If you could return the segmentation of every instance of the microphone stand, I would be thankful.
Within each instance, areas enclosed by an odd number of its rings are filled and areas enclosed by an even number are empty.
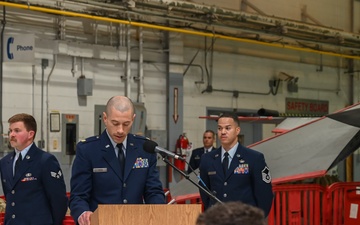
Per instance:
[[[207,190],[202,186],[192,180],[189,175],[185,173],[170,162],[166,157],[162,156],[162,160],[168,165],[170,166],[178,172],[183,176],[189,181],[204,192],[206,195],[219,203],[223,204],[223,202],[217,198],[217,197]]]

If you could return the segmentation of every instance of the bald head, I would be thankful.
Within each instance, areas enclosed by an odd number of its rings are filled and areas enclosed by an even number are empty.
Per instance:
[[[135,117],[134,111],[134,107],[132,101],[128,98],[124,96],[115,96],[110,98],[106,106],[106,110],[103,114],[103,119],[107,132],[111,138],[115,143],[122,143],[125,139],[131,130],[132,125]]]
[[[123,113],[127,111],[131,110],[131,114],[134,115],[134,107],[132,102],[128,97],[122,96],[114,96],[108,100],[106,107],[106,114],[109,115],[113,108],[118,111],[122,112]]]

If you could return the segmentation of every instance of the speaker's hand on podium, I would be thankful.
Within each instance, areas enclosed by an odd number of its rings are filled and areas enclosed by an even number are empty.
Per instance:
[[[78,221],[79,225],[90,225],[90,216],[94,213],[90,211],[86,211],[84,212],[79,216]]]

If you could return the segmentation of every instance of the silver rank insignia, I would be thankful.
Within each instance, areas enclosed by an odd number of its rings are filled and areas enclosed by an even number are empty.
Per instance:
[[[262,171],[262,180],[267,183],[270,183],[271,181],[271,177],[269,168],[268,168],[266,165]]]
[[[61,170],[57,171],[59,172],[51,172],[53,171],[50,172],[52,177],[57,178],[57,179],[61,178],[62,174]]]

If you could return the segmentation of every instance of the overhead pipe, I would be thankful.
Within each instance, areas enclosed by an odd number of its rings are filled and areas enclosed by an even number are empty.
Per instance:
[[[199,4],[191,2],[191,3],[183,1],[169,0],[160,1],[165,5],[166,9],[170,7],[182,7],[183,9],[200,10],[203,12],[211,12],[214,14],[224,15],[227,16],[231,15],[235,18],[241,18],[252,23],[265,24],[269,24],[275,26],[280,24],[285,26],[289,29],[297,30],[305,32],[309,32],[314,34],[325,35],[325,34],[329,36],[334,37],[339,35],[347,39],[355,41],[360,41],[360,36],[353,33],[346,32],[315,25],[307,24],[277,17],[271,17],[264,15],[260,15],[243,12],[241,12],[234,10],[221,8],[214,6]],[[138,5],[145,5],[145,4],[149,6],[154,4],[148,2],[144,3],[139,2]]]
[[[78,71],[78,68],[76,60],[76,56],[73,56],[72,63],[72,67],[71,72],[73,76],[74,77],[75,77]]]
[[[280,48],[311,53],[327,55],[336,57],[347,58],[353,59],[360,60],[360,56],[323,51],[315,49],[304,48],[286,45],[279,43],[268,43],[255,40],[248,39],[217,34],[198,31],[187,30],[185,29],[168,27],[159,25],[155,25],[137,22],[125,20],[95,16],[81,13],[65,11],[34,6],[5,2],[0,2],[0,5],[28,10],[59,15],[89,19],[107,22],[111,22],[125,24],[140,27],[167,31],[207,37],[216,38],[227,40],[260,45]],[[348,35],[341,35],[347,38],[350,36],[356,38],[354,34]],[[338,31],[338,35],[344,33],[345,32]],[[304,24],[299,23],[299,25],[304,26]],[[261,17],[257,15],[256,17]],[[270,20],[267,22],[271,22]]]
[[[143,62],[144,64],[143,55],[143,32],[142,27],[140,27],[138,28],[139,36],[139,53],[138,72],[138,91],[137,102],[144,102],[145,98],[144,87],[144,71]]]
[[[270,90],[267,92],[250,92],[244,91],[232,90],[216,89],[214,89],[213,87],[212,92],[219,92],[232,93],[233,95],[233,97],[237,98],[239,94],[245,94],[262,95],[270,95],[271,91]]]
[[[46,151],[50,151],[50,120],[49,99],[49,89],[50,79],[56,66],[57,62],[57,56],[55,53],[53,56],[53,64],[50,72],[48,75],[46,83],[46,108],[47,116],[46,114],[47,119],[47,123],[46,124],[47,129],[46,147]],[[75,57],[74,58],[75,60]]]
[[[205,44],[204,51],[205,49],[204,56],[204,61],[205,69],[207,77],[207,83],[206,90],[202,91],[202,93],[207,92],[211,92],[212,90],[212,79],[211,79],[207,64],[207,55],[208,51],[207,46],[207,37],[205,37],[204,44]]]
[[[84,73],[84,59],[82,56],[81,61],[81,72],[80,77],[84,77],[85,76]]]
[[[171,62],[168,62],[169,65],[175,65],[186,66],[186,68],[193,67],[198,67],[200,69],[201,77],[201,81],[195,81],[196,84],[204,83],[204,70],[202,66],[203,65],[190,63]],[[144,63],[152,64],[159,70],[161,70],[155,65],[154,64],[159,63],[160,65],[160,62],[152,61],[144,61]],[[185,69],[183,76],[187,75],[188,69]]]
[[[350,0],[350,6],[351,10],[350,15],[350,23],[351,31],[354,32],[355,30],[354,15],[355,17],[355,3],[354,5],[355,0]]]
[[[223,18],[219,18],[211,21],[206,21],[192,17],[180,17],[166,14],[166,20],[171,21],[188,23],[193,25],[186,28],[190,29],[199,30],[204,30],[203,26],[204,27],[208,26],[210,23],[212,27],[217,27],[221,29],[225,28],[239,31],[245,33],[252,33],[255,37],[257,41],[260,35],[273,35],[279,37],[278,33],[272,34],[264,30],[257,30],[236,25],[232,26],[228,24],[217,23],[217,20],[232,21],[236,21],[240,18],[234,18],[224,15]],[[281,38],[285,37],[289,39],[293,39],[295,41],[307,41],[305,42],[320,45],[331,47],[333,48],[338,46],[334,44],[335,43],[315,41],[311,39],[302,38],[290,36],[285,34],[286,31],[291,30],[287,27],[281,24],[265,24],[267,26],[272,26],[273,29],[275,29],[275,32],[279,32],[279,28],[282,35]],[[156,13],[153,11],[143,10],[135,8],[128,14],[140,15],[144,15],[156,17],[160,17],[164,15],[164,13]],[[326,39],[332,38],[340,42],[344,40],[344,38],[338,34],[335,36],[327,36]],[[353,47],[347,47],[343,46],[345,50],[352,51],[357,49]],[[295,29],[295,31],[301,34],[307,33],[299,29]],[[268,42],[272,43],[277,41],[268,40],[268,41],[263,40],[263,42]],[[333,52],[330,50],[324,50],[323,48],[322,52]],[[289,46],[291,44],[285,44],[286,41],[281,43]],[[247,22],[250,22],[245,18],[241,18]],[[325,36],[326,34],[320,33],[319,35]],[[216,18],[219,15],[212,15]],[[140,4],[148,4],[143,2]],[[195,12],[198,13],[204,13],[204,12]],[[259,24],[263,27],[264,24]],[[312,33],[311,35],[317,35]],[[357,40],[352,42],[357,42]],[[172,10],[174,10],[171,6]],[[221,32],[218,33],[221,34]]]
[[[349,87],[350,85],[349,92],[349,97],[350,95],[349,103],[351,104],[355,104],[355,86],[357,82],[356,82],[354,74],[355,73],[354,68],[354,60],[350,60],[352,59],[348,60],[348,71],[344,73],[349,73],[350,79],[351,83],[350,81]]]
[[[35,76],[36,78],[36,65],[32,65],[32,115],[35,115],[35,89],[36,81]]]
[[[213,78],[214,57],[214,48],[215,40],[213,37],[211,40],[211,45],[210,60],[210,72],[209,76],[210,84],[212,84]]]
[[[125,81],[125,96],[131,98],[131,84],[130,80],[131,76],[131,34],[130,25],[127,25],[126,28],[126,62]]]
[[[277,82],[276,89],[274,92],[272,85],[270,88],[268,92],[252,92],[233,90],[217,89],[213,88],[212,84],[213,72],[213,58],[215,39],[213,38],[211,42],[211,46],[208,48],[211,50],[210,55],[210,72],[208,71],[207,66],[207,50],[208,52],[207,43],[207,39],[205,36],[205,42],[204,40],[205,46],[205,68],[207,73],[208,79],[207,85],[206,89],[201,92],[202,94],[206,92],[210,93],[215,92],[219,92],[232,93],[234,98],[238,98],[239,94],[245,94],[264,95],[268,95],[271,93],[274,95],[276,95],[278,91],[279,85],[280,87],[280,82]]]
[[[45,70],[48,66],[48,59],[42,59],[41,62],[42,75],[41,78],[41,104],[40,125],[40,139],[38,143],[38,147],[42,149],[46,148],[45,147],[44,138],[44,128],[43,124],[44,116],[44,92]]]
[[[350,98],[350,104],[354,104],[355,102],[354,94],[355,92],[355,86],[356,82],[354,74],[354,60],[352,59],[348,59],[348,71],[350,74],[350,81],[351,81],[349,85],[350,85],[350,94],[349,92]],[[351,31],[354,32],[355,30],[355,24],[354,20],[355,16],[355,0],[351,0],[351,17]],[[360,158],[360,154],[356,154],[358,155],[357,159],[359,160]],[[359,72],[358,70],[357,72]]]
[[[187,65],[187,66],[183,73],[183,76],[185,76],[191,66],[195,66],[200,67],[201,71],[201,80],[199,81],[195,81],[195,84],[200,84],[204,83],[203,70],[202,66],[198,64],[193,64],[194,61],[200,51],[200,50],[199,48],[193,57]]]

